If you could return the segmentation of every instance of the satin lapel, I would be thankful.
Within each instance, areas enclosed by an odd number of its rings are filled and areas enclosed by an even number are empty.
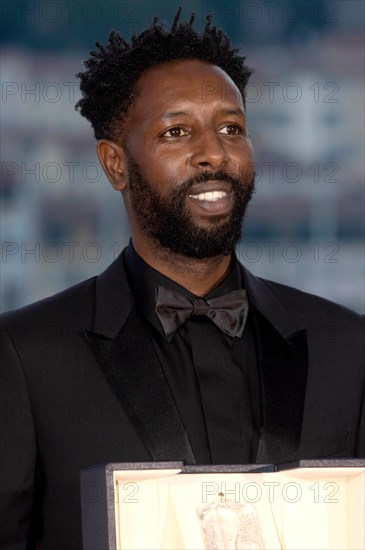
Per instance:
[[[243,268],[245,282],[250,302],[255,328],[256,350],[259,370],[261,393],[261,407],[262,427],[257,458],[257,463],[278,463],[295,459],[299,447],[302,428],[307,376],[307,340],[306,331],[297,316],[293,319],[284,307],[279,295],[274,293],[275,289],[270,283],[255,277]]]
[[[144,326],[137,309],[133,308],[121,329],[115,338],[108,337],[88,331],[84,333],[96,356],[116,396],[120,401],[130,420],[152,457],[153,461],[183,461],[193,465],[195,461],[188,439],[172,397],[154,348],[147,331]]]
[[[306,385],[307,365],[306,331],[300,331],[285,340],[259,312],[254,312],[255,331],[257,342],[257,353],[260,376],[261,392],[262,431],[259,444],[257,463],[277,463],[294,460],[299,447],[302,425]]]

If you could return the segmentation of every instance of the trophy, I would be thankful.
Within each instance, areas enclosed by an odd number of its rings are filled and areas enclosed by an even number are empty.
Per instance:
[[[255,507],[251,504],[245,503],[240,503],[233,500],[223,500],[224,495],[220,492],[221,500],[212,502],[198,507],[197,510],[201,528],[203,532],[205,545],[207,550],[263,550],[264,546]]]

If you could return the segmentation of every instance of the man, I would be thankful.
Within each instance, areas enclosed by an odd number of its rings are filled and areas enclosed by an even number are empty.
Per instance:
[[[252,276],[237,260],[233,249],[240,238],[243,215],[254,188],[253,151],[245,121],[245,87],[251,72],[223,33],[212,26],[209,18],[203,35],[196,34],[190,23],[179,23],[180,9],[169,33],[157,21],[129,45],[113,30],[105,47],[97,43],[98,48],[85,63],[87,71],[79,74],[83,96],[77,106],[94,128],[99,159],[110,182],[123,196],[130,222],[132,238],[128,247],[104,273],[47,299],[2,317],[1,344],[3,357],[1,370],[2,430],[1,464],[2,486],[0,547],[9,548],[81,549],[79,470],[90,465],[111,462],[182,460],[188,463],[276,463],[300,458],[364,456],[365,444],[361,421],[364,386],[363,318],[327,300]]]

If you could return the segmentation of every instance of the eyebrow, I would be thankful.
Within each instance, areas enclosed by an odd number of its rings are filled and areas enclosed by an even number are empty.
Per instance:
[[[163,119],[172,119],[181,116],[191,116],[192,114],[191,112],[187,111],[172,111],[170,112],[166,112],[161,115],[162,120]],[[222,109],[221,113],[225,115],[230,115],[245,116],[245,112],[239,109]]]
[[[168,119],[174,118],[180,116],[188,116],[192,114],[192,113],[184,111],[174,111],[170,112],[162,113],[161,118]]]
[[[230,115],[245,116],[245,112],[239,109],[226,109],[221,112],[226,115]]]

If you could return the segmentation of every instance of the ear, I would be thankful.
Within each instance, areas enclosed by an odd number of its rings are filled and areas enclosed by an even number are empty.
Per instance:
[[[126,156],[123,147],[108,139],[102,139],[97,142],[97,152],[100,163],[107,177],[113,188],[119,191],[123,191],[126,187],[127,182],[126,173]]]

